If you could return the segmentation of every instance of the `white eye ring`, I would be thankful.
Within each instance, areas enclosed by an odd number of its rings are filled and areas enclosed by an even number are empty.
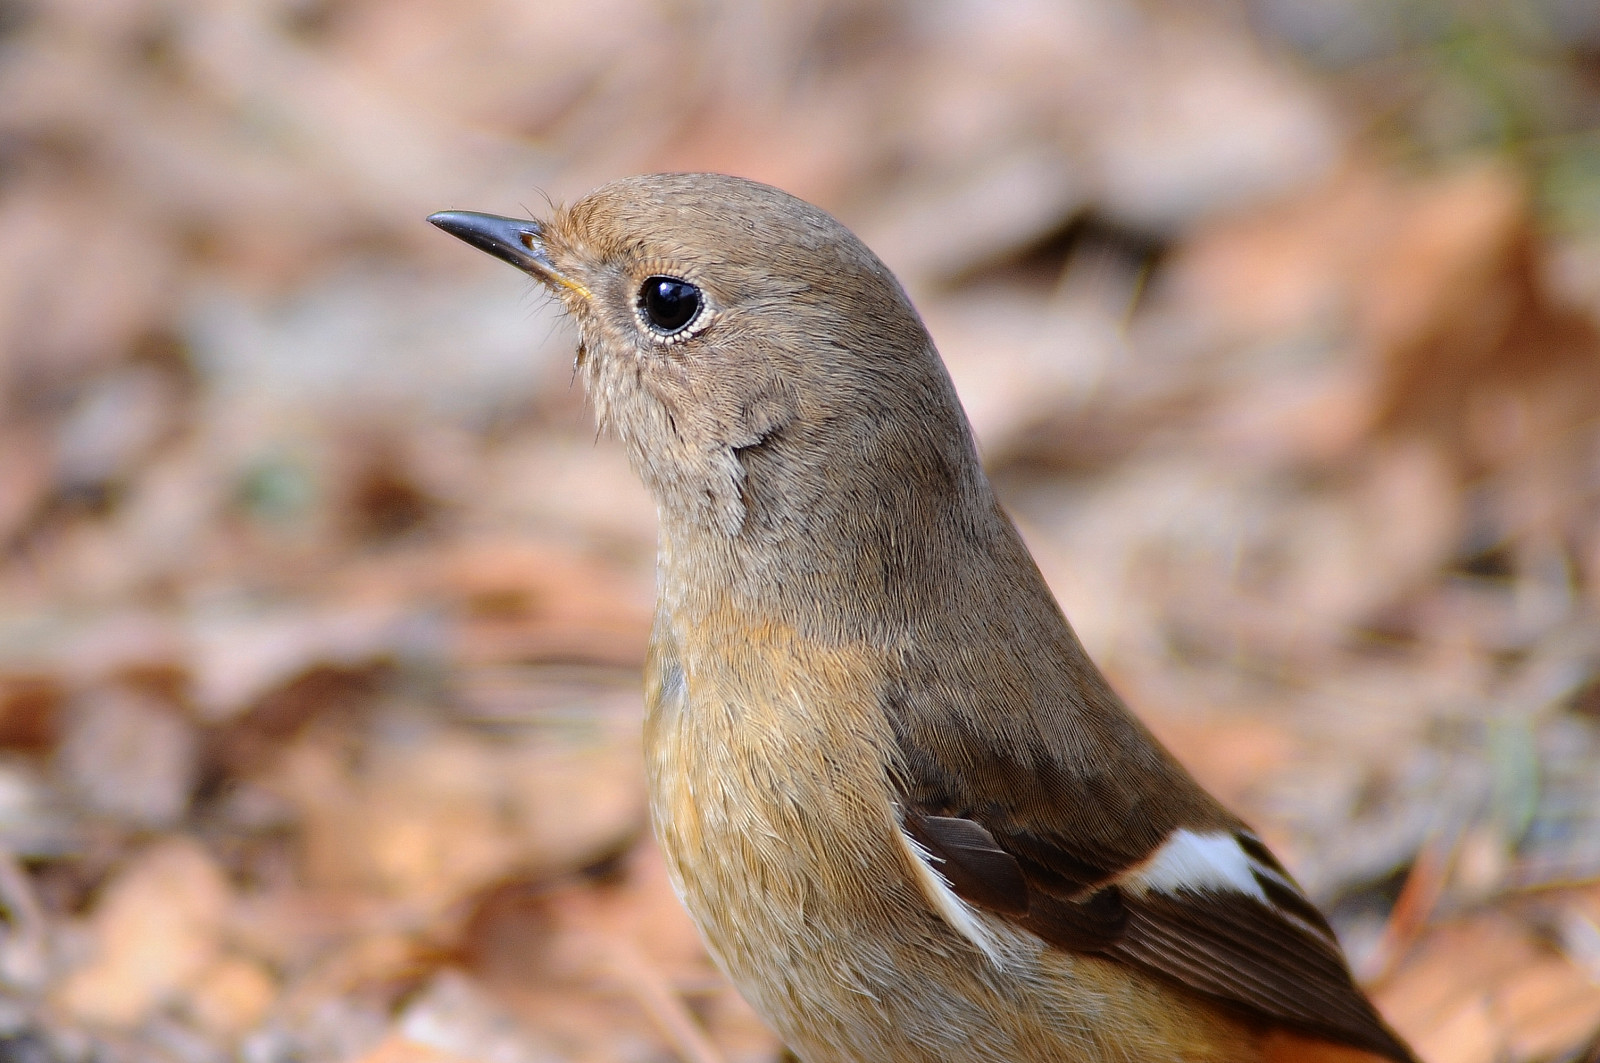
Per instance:
[[[665,274],[653,274],[642,282],[635,303],[635,312],[642,326],[658,341],[674,342],[693,334],[703,327],[707,317],[706,300],[699,286],[683,279]]]

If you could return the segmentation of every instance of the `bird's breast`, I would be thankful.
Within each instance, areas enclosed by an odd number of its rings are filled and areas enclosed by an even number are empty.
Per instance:
[[[775,941],[805,942],[853,910],[883,906],[886,883],[904,877],[887,842],[898,828],[889,790],[886,735],[858,703],[871,695],[848,675],[863,662],[841,662],[837,654],[801,651],[779,631],[739,626],[739,644],[719,639],[701,623],[688,639],[668,633],[654,659],[646,752],[655,827],[673,866],[677,884],[713,946],[732,967],[753,927],[761,924],[762,953]]]
[[[686,632],[664,618],[659,624],[650,668],[646,751],[653,819],[676,888],[718,962],[755,1007],[809,1061],[873,1059],[897,1062],[945,1059],[951,1032],[985,1027],[988,1021],[959,993],[944,989],[972,962],[972,951],[928,905],[908,864],[890,788],[887,726],[872,704],[875,662],[867,651],[823,651],[799,647],[789,634],[769,626],[715,632],[702,621]],[[908,969],[928,976],[919,987],[907,983]],[[881,1040],[895,1030],[899,1043]]]

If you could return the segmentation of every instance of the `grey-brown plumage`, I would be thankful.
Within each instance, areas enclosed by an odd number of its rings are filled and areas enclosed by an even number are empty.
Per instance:
[[[988,1061],[1413,1061],[1354,984],[1329,927],[1257,838],[1205,793],[1124,707],[1083,651],[989,487],[949,378],[915,311],[888,270],[850,233],[822,211],[767,186],[708,173],[638,177],[608,185],[542,223],[448,211],[431,221],[534,275],[559,296],[579,327],[581,373],[602,424],[617,435],[660,506],[659,601],[648,671],[646,744],[654,821],[677,886],[718,962],[807,1063]]]

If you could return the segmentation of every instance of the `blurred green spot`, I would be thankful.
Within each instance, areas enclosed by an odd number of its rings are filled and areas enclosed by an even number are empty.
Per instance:
[[[1532,726],[1528,720],[1503,718],[1491,721],[1488,737],[1492,776],[1491,810],[1495,822],[1508,845],[1516,845],[1528,831],[1537,813],[1540,794],[1540,760]]]
[[[269,524],[286,525],[304,518],[310,511],[315,501],[317,492],[313,476],[303,464],[286,455],[274,455],[258,461],[246,469],[240,480],[237,497],[241,508],[253,519]]]

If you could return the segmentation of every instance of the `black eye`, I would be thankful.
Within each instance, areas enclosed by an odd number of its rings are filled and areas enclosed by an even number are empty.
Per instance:
[[[639,294],[639,307],[647,323],[657,331],[665,335],[675,334],[687,326],[699,313],[703,301],[700,289],[691,283],[667,276],[651,276],[644,281]]]

